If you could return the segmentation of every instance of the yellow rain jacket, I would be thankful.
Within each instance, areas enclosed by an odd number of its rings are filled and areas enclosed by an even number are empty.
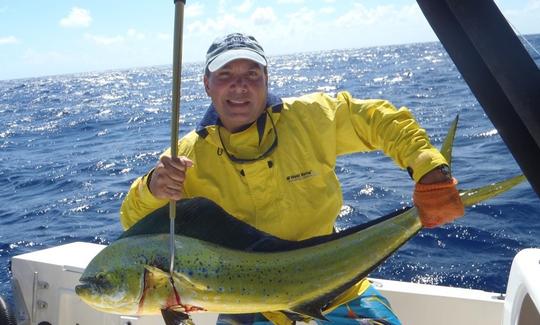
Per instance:
[[[287,240],[301,240],[316,236],[330,234],[342,205],[342,193],[335,169],[337,157],[349,153],[381,150],[395,161],[400,167],[408,169],[415,181],[434,168],[446,162],[442,155],[431,145],[424,130],[417,125],[408,109],[397,109],[386,100],[356,100],[347,92],[339,92],[335,98],[321,93],[315,93],[296,98],[281,99],[269,94],[267,102],[267,114],[263,114],[259,120],[244,131],[232,134],[219,125],[219,120],[214,108],[210,106],[198,129],[188,134],[178,142],[178,155],[190,158],[194,163],[194,167],[188,168],[184,185],[185,197],[203,196],[214,201],[235,217],[263,231]],[[148,174],[135,180],[121,207],[121,221],[124,228],[128,228],[144,216],[169,202],[154,198],[147,186]],[[252,162],[238,163],[232,162],[228,155],[240,158],[256,158],[269,149],[276,140],[277,132],[277,145],[271,153],[263,158]],[[350,293],[345,301],[350,300],[367,288],[367,280],[355,287],[359,290]]]

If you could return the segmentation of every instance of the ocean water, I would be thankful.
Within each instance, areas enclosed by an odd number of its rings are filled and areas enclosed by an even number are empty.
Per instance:
[[[171,67],[163,66],[16,80],[0,81],[0,295],[12,301],[9,262],[13,256],[75,241],[109,244],[122,232],[117,211],[132,181],[152,168],[170,140]],[[453,173],[460,181],[460,188],[478,187],[517,175],[521,171],[439,42],[295,54],[270,58],[270,88],[273,93],[285,97],[320,91],[332,93],[347,89],[357,98],[385,98],[399,106],[407,106],[427,130],[433,143],[439,147],[452,120],[459,113],[460,121],[454,149]],[[512,258],[523,248],[540,246],[540,201],[527,182],[508,193],[468,209],[465,216],[452,224],[420,233],[372,273],[372,277],[504,292]],[[336,226],[341,229],[373,219],[411,204],[413,185],[407,174],[380,152],[354,154],[340,158],[336,169],[342,185],[345,202]],[[195,127],[209,103],[202,84],[202,64],[184,64],[182,81],[181,136]],[[527,39],[540,49],[540,35],[530,35]],[[539,66],[540,55],[530,52]]]

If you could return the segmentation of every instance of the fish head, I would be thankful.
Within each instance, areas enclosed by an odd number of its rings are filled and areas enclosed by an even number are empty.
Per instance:
[[[87,304],[96,309],[104,312],[118,314],[137,314],[140,301],[143,295],[144,287],[145,258],[138,258],[128,253],[133,250],[126,247],[122,247],[124,243],[120,240],[111,244],[94,257],[87,267],[79,280],[80,284],[75,287],[76,294]]]

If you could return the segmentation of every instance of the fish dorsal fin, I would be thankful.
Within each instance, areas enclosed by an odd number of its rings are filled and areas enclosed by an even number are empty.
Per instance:
[[[235,218],[214,202],[208,199],[201,197],[194,198],[177,201],[177,216],[175,222],[175,234],[191,237],[234,249],[249,250],[249,248],[262,242],[279,247],[287,246],[287,242],[269,234],[261,231]],[[170,224],[169,217],[169,206],[165,205],[146,216],[122,234],[119,239],[137,235],[159,234],[168,233]]]
[[[337,239],[351,234],[393,217],[404,211],[396,211],[387,215],[363,224],[352,227],[340,232],[316,237],[300,241],[290,241],[279,238],[259,230],[235,218],[214,202],[206,198],[196,197],[197,198],[185,199],[177,202],[177,216],[175,222],[175,233],[213,243],[224,247],[241,250],[260,252],[278,252],[313,246]],[[137,235],[162,234],[168,234],[170,225],[168,204],[167,205],[149,214],[123,233],[119,239]]]

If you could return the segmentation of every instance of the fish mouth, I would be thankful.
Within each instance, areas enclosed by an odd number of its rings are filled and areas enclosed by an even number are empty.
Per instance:
[[[88,284],[80,284],[75,286],[75,291],[77,295],[80,295],[90,290],[91,288],[92,287]]]
[[[83,301],[92,306],[95,306],[95,300],[99,295],[99,294],[95,287],[89,284],[80,284],[75,286],[75,292],[78,297]]]
[[[95,278],[91,277],[79,278],[80,284],[75,286],[75,290],[76,294],[80,296],[84,295],[88,296],[93,295],[99,295],[104,293],[110,285],[110,284],[102,280],[104,279],[99,280]]]
[[[98,287],[89,279],[80,279],[79,282],[81,283],[75,286],[75,291],[78,296],[82,297],[86,297],[99,292]]]
[[[88,304],[95,309],[103,312],[110,313],[122,313],[133,312],[132,308],[125,308],[122,303],[114,304],[110,302],[109,296],[101,286],[97,283],[95,279],[91,278],[81,279],[78,281],[82,284],[75,285],[75,291],[81,300]]]

